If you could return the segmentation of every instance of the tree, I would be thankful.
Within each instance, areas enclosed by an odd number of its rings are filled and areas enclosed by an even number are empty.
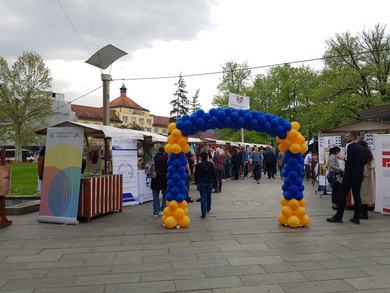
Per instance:
[[[380,104],[390,102],[390,36],[386,31],[386,25],[377,24],[372,30],[366,30],[359,34],[354,35],[348,32],[341,34],[337,34],[332,38],[327,41],[327,48],[325,54],[325,68],[323,73],[328,82],[332,85],[326,92],[327,96],[331,96],[334,102],[338,107],[338,111],[342,112],[351,120],[359,119],[360,112],[368,109]]]
[[[170,103],[173,109],[170,112],[170,118],[173,122],[174,121],[189,112],[189,100],[187,96],[188,92],[186,90],[186,85],[185,81],[181,75],[181,73],[178,82],[174,84],[177,86],[177,90],[174,94],[174,98]]]
[[[250,82],[250,76],[251,72],[248,68],[248,66],[246,62],[240,64],[235,62],[230,61],[225,63],[222,67],[223,71],[223,76],[221,81],[217,87],[218,91],[218,95],[215,96],[213,100],[213,105],[221,107],[228,107],[228,96],[230,92],[237,94],[244,94]]]
[[[201,104],[199,102],[199,95],[200,89],[197,89],[194,95],[191,100],[190,105],[190,109],[191,113],[193,113],[199,109],[201,108]]]
[[[9,66],[6,60],[0,56],[0,106],[3,118],[11,120],[13,124],[9,127],[11,139],[15,142],[15,158],[17,162],[21,162],[21,147],[25,144],[30,143],[34,135],[34,128],[40,120],[50,115],[52,102],[51,95],[51,87],[52,77],[41,56],[33,52],[24,52],[16,61],[12,66]]]

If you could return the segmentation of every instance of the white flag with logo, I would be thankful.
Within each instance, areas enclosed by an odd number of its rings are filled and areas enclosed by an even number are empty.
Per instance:
[[[229,93],[229,100],[228,105],[230,108],[247,110],[250,109],[250,101],[249,97],[245,96],[238,95],[233,93]]]

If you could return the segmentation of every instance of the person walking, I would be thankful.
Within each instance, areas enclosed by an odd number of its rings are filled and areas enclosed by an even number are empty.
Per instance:
[[[337,202],[338,202],[341,185],[342,179],[342,170],[339,163],[339,154],[341,150],[339,147],[334,147],[330,149],[330,155],[329,155],[326,167],[328,169],[328,173],[327,177],[328,181],[332,188],[332,208],[337,211]]]
[[[40,150],[37,164],[38,170],[38,193],[41,197],[42,190],[42,186],[44,171],[45,152],[46,147],[44,145]]]
[[[208,161],[208,155],[205,151],[200,154],[201,162],[196,165],[194,177],[195,177],[195,183],[197,184],[200,195],[201,209],[201,217],[202,219],[206,218],[206,214],[210,212],[211,208],[211,196],[213,183],[216,181],[215,169],[213,163]]]
[[[243,179],[248,179],[249,168],[248,164],[249,160],[249,154],[247,148],[242,148],[242,165],[243,175]]]
[[[311,167],[312,157],[312,153],[310,150],[306,155],[304,159],[304,170],[306,179],[310,179],[312,176],[311,177],[311,172],[312,168]]]
[[[337,213],[332,217],[327,219],[328,222],[337,223],[342,223],[342,220],[346,204],[347,195],[352,188],[352,193],[354,200],[354,214],[350,221],[355,224],[360,224],[361,210],[361,201],[360,192],[361,184],[363,180],[364,176],[364,150],[362,146],[356,142],[357,134],[353,132],[349,132],[345,134],[345,138],[348,143],[346,147],[347,151],[347,156],[345,166],[345,170],[341,186],[340,197],[338,202]]]
[[[240,174],[240,169],[242,157],[241,153],[236,149],[233,150],[234,153],[231,159],[233,174],[233,179],[235,180],[239,180]]]
[[[268,176],[268,179],[275,178],[274,171],[275,161],[276,163],[277,159],[274,152],[271,147],[267,147],[266,150],[263,155],[263,162],[265,166],[266,171]]]
[[[253,170],[254,175],[254,179],[258,185],[260,183],[261,175],[261,169],[262,161],[263,159],[262,154],[258,148],[257,147],[254,150],[253,154],[252,152],[252,164],[254,171]]]
[[[284,155],[281,151],[280,153],[279,151],[277,159],[278,161],[278,167],[280,178],[282,178],[283,164]]]
[[[224,159],[223,150],[219,148],[217,148],[214,156],[213,159],[215,169],[216,177],[216,181],[214,184],[214,192],[216,193],[220,193],[222,188],[222,175],[224,167]]]
[[[168,155],[164,152],[164,148],[160,147],[158,153],[154,156],[153,160],[154,168],[152,165],[151,169],[155,168],[154,169],[155,175],[152,174],[151,185],[153,196],[153,216],[157,217],[162,214],[162,212],[166,205],[166,200],[165,195],[167,187],[166,179],[167,171],[167,165]],[[160,206],[160,191],[162,194],[162,200]]]
[[[368,206],[375,203],[375,186],[376,182],[375,177],[375,161],[366,141],[359,141],[359,144],[363,147],[364,151],[364,163],[365,161],[364,170],[364,177],[361,187],[362,211],[361,219],[368,219]]]
[[[229,152],[229,150],[225,150],[224,155],[224,170],[223,175],[224,179],[230,179],[231,177],[231,156]]]

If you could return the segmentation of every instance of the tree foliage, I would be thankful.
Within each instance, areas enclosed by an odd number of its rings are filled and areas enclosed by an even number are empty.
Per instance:
[[[21,161],[21,154],[20,150],[23,145],[30,144],[34,139],[34,129],[38,124],[39,121],[50,115],[52,102],[51,95],[51,87],[52,77],[41,56],[33,52],[25,52],[11,65],[2,57],[0,57],[0,106],[2,119],[10,119],[13,124],[9,127],[7,132],[11,138],[15,143],[17,161]]]
[[[201,108],[201,104],[199,102],[199,95],[200,89],[197,89],[194,95],[191,99],[190,104],[190,113],[194,113],[196,111]]]
[[[178,87],[174,94],[174,98],[175,99],[171,100],[170,105],[172,106],[172,110],[170,112],[170,116],[171,120],[175,120],[187,113],[189,112],[189,100],[187,96],[188,92],[186,89],[186,84],[184,78],[180,75],[178,82],[174,84]]]
[[[324,55],[325,65],[322,70],[317,71],[307,66],[292,66],[287,64],[271,68],[265,73],[256,75],[253,79],[250,79],[250,71],[245,63],[241,64],[228,62],[223,66],[224,72],[223,78],[217,88],[219,93],[213,100],[214,106],[227,107],[228,93],[233,92],[250,97],[251,109],[275,114],[290,120],[298,120],[302,126],[301,131],[307,138],[311,138],[321,130],[335,127],[359,119],[361,111],[390,102],[390,36],[386,29],[386,26],[378,24],[372,29],[365,30],[357,34],[352,34],[348,32],[336,35],[327,41]],[[267,142],[270,138],[262,134],[245,131],[245,139],[255,142]],[[221,139],[234,140],[239,140],[239,132],[224,129],[217,132]]]

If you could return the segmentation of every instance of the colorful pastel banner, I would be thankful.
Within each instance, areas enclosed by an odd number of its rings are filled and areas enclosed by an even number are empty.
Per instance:
[[[43,182],[39,215],[37,220],[45,222],[77,224],[78,207],[80,186],[82,157],[84,133],[83,128],[73,127],[55,127],[47,129],[46,143],[46,147]]]

